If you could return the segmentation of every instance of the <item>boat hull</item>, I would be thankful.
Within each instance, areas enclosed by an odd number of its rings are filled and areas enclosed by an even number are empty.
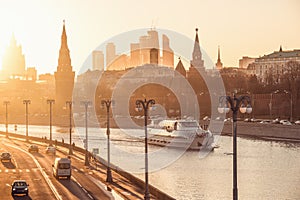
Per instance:
[[[173,148],[177,148],[191,150],[205,150],[203,149],[209,150],[213,149],[213,147],[214,139],[212,135],[210,136],[200,136],[196,135],[194,138],[190,139],[185,138],[168,136],[158,135],[152,135],[152,136],[148,138],[148,144],[162,146]]]

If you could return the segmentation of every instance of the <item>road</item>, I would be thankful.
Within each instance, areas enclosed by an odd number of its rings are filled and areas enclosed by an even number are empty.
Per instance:
[[[0,136],[0,153],[5,152],[9,152],[12,154],[12,158],[11,162],[6,162],[4,161],[0,163],[0,183],[1,199],[36,199],[51,200],[55,199],[62,200],[76,200],[74,199],[85,200],[99,199],[103,200],[110,199],[106,192],[89,177],[88,170],[84,168],[83,160],[76,158],[76,156],[71,156],[72,164],[72,176],[71,180],[63,179],[58,180],[53,177],[52,170],[52,165],[54,162],[55,157],[66,157],[65,153],[57,150],[56,155],[49,155],[45,153],[46,146],[42,144],[38,144],[39,148],[39,153],[29,153],[28,148],[30,142],[7,138]],[[11,197],[11,183],[17,179],[26,180],[29,185],[29,197],[21,196]]]

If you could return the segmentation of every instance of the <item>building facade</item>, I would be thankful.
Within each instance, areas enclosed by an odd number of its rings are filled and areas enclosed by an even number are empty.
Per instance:
[[[295,61],[300,63],[300,50],[283,51],[281,47],[280,47],[279,51],[275,51],[272,53],[255,59],[254,66],[254,72],[255,74],[258,78],[260,82],[267,83],[268,77],[271,76],[275,83],[279,83],[281,80],[281,76],[286,72],[287,68],[287,63],[290,61]]]

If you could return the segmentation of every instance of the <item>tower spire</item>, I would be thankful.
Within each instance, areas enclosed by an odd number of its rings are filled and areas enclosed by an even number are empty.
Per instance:
[[[195,31],[196,31],[195,42],[198,42],[199,44],[198,32],[198,28],[196,28]]]
[[[221,61],[220,58],[220,46],[218,46],[218,62]]]
[[[58,64],[57,71],[72,71],[71,61],[69,47],[68,49],[67,38],[65,24],[65,20],[63,20],[63,28],[61,38],[61,46],[59,52]]]
[[[282,45],[280,45],[279,53],[280,52],[282,52]]]
[[[223,63],[221,62],[220,53],[220,46],[218,46],[218,57],[216,65],[216,68],[219,70],[223,68]]]
[[[204,61],[202,59],[202,54],[200,48],[199,38],[198,33],[198,28],[195,29],[196,32],[194,44],[194,47],[192,55],[191,65],[196,68],[200,70],[204,70]]]

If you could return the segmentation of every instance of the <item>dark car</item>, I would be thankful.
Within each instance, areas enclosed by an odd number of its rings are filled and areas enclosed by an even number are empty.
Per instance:
[[[28,149],[28,150],[30,153],[35,152],[37,152],[38,154],[39,150],[39,149],[37,145],[30,145]]]
[[[3,152],[1,155],[1,162],[6,161],[11,162],[11,154],[8,152]]]
[[[24,195],[28,196],[28,192],[29,192],[28,188],[29,184],[27,184],[25,180],[14,180],[12,184],[12,188],[11,195],[14,196],[16,194],[26,194]]]

